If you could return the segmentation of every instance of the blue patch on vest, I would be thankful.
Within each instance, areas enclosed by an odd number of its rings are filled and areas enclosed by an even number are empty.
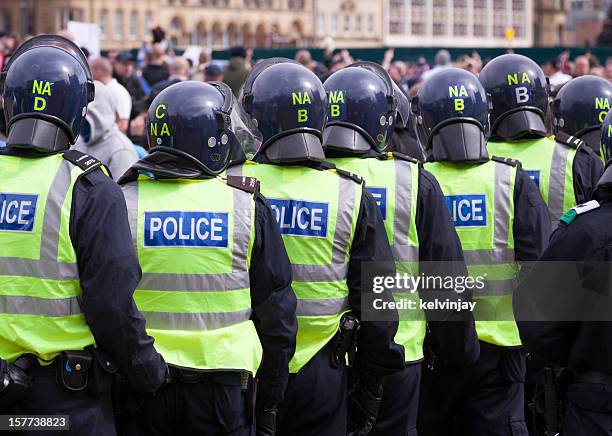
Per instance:
[[[525,171],[527,174],[534,182],[538,188],[539,190],[540,184],[540,170],[525,170]]]
[[[386,220],[387,202],[387,188],[371,187],[366,187],[367,191],[371,194],[379,208],[382,216],[383,220]]]
[[[485,227],[487,223],[486,195],[482,194],[476,194],[472,195],[451,195],[445,197],[448,208],[452,219],[456,227]]]
[[[202,212],[165,211],[163,212],[144,212],[144,247],[228,247],[228,213]]]
[[[289,235],[315,237],[325,238],[327,236],[328,216],[328,203],[322,203],[297,200],[279,199],[268,199],[274,213],[281,233],[285,235]]]
[[[8,231],[29,232],[33,232],[38,195],[24,194],[6,193],[0,192],[0,231]]]

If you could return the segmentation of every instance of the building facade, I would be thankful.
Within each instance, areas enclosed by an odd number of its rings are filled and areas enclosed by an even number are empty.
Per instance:
[[[571,0],[535,0],[534,11],[534,44],[537,46],[561,46],[569,44],[566,29],[567,21],[566,23],[567,14],[570,8]]]
[[[12,30],[23,34],[52,33],[64,29],[69,20],[99,23],[102,35],[102,48],[107,50],[137,48],[150,37],[150,29],[158,25],[165,29],[170,40],[180,49],[190,45],[201,45],[216,48],[226,48],[239,43],[249,47],[301,47],[313,44],[314,0],[1,0],[0,5],[0,30]]]
[[[383,41],[383,0],[315,0],[315,19],[314,38],[318,45],[323,45],[327,39],[332,38],[336,46],[343,47],[378,47],[382,45]]]
[[[388,46],[434,46],[457,47],[527,47],[533,45],[533,0],[385,0],[385,15],[384,44]]]
[[[595,45],[599,34],[602,30],[609,9],[612,5],[612,0],[571,0],[571,8],[567,17],[567,37],[569,45]]]

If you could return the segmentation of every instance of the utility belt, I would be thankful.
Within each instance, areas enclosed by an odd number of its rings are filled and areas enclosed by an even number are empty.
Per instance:
[[[349,312],[346,312],[341,318],[339,325],[338,331],[332,340],[333,344],[331,356],[331,364],[334,369],[340,367],[341,363],[348,361],[348,366],[350,367],[354,364],[357,348],[358,333],[362,322]]]
[[[251,373],[247,371],[229,371],[217,370],[219,371],[209,370],[205,371],[168,365],[168,372],[166,378],[166,384],[180,383],[191,384],[206,382],[211,382],[221,376],[226,379],[231,378],[240,383],[241,389],[244,392],[248,391],[253,387],[254,379]]]
[[[36,356],[30,354],[22,355],[12,363],[0,362],[0,405],[9,405],[27,398],[33,389],[36,378],[54,376],[61,387],[68,392],[87,392],[95,395],[110,392],[113,374],[117,371],[117,367],[112,359],[99,349],[92,347],[86,350],[72,351],[63,351],[48,365],[40,365]]]

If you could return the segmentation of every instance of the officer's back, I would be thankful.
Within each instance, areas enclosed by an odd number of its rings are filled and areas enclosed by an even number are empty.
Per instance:
[[[140,276],[140,269],[129,236],[126,207],[121,192],[96,159],[68,148],[77,140],[89,102],[94,99],[94,86],[87,62],[79,48],[64,38],[44,35],[29,40],[15,53],[2,76],[5,111],[8,122],[8,145],[0,156],[0,245],[2,249],[0,280],[3,284],[0,308],[0,357],[7,362],[0,370],[4,388],[0,393],[3,410],[16,414],[51,414],[68,415],[65,424],[72,434],[115,434],[110,395],[112,375],[119,369],[132,388],[140,392],[155,390],[163,383],[166,367],[144,328],[144,319],[135,307],[132,294]],[[19,388],[30,387],[19,397]],[[28,376],[33,380],[33,386],[27,386]]]

